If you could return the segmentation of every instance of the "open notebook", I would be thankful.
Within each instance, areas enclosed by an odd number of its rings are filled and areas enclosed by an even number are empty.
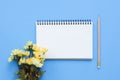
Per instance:
[[[36,41],[37,45],[48,48],[48,52],[45,55],[46,58],[49,59],[92,59],[93,57],[93,28],[93,24],[91,20],[38,20],[36,23]]]

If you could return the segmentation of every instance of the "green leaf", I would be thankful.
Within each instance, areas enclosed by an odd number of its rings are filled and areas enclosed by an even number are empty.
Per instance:
[[[22,80],[19,78],[17,79],[15,80]]]
[[[39,79],[46,71],[39,71],[38,74]]]

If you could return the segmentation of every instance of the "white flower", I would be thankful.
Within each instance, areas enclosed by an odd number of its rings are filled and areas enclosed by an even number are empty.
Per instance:
[[[43,66],[43,64],[39,63],[40,64],[36,65],[36,67],[40,67],[39,68]]]
[[[38,59],[34,58],[32,58],[32,62],[34,63],[31,63],[37,67],[39,67],[39,68],[43,66],[42,62],[41,64],[40,61]]]
[[[20,51],[19,49],[14,49],[13,51],[12,49],[12,54],[10,55],[16,55],[21,52]]]
[[[29,47],[28,46],[24,46],[24,48],[26,51]]]
[[[35,44],[34,43],[32,49],[35,50],[39,47]]]
[[[8,62],[12,62],[10,61],[14,60],[14,56],[10,56],[8,59]]]
[[[13,60],[10,58],[9,57],[8,62],[11,62]]]
[[[26,45],[28,46],[32,45],[32,41],[28,41]]]

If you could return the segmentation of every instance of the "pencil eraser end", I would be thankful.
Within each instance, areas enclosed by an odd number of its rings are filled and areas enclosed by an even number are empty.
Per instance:
[[[100,66],[97,67],[100,68]]]

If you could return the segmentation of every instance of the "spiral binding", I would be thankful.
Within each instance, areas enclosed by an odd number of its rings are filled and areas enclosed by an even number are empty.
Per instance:
[[[36,24],[39,25],[88,25],[92,24],[92,21],[90,20],[37,20]]]

